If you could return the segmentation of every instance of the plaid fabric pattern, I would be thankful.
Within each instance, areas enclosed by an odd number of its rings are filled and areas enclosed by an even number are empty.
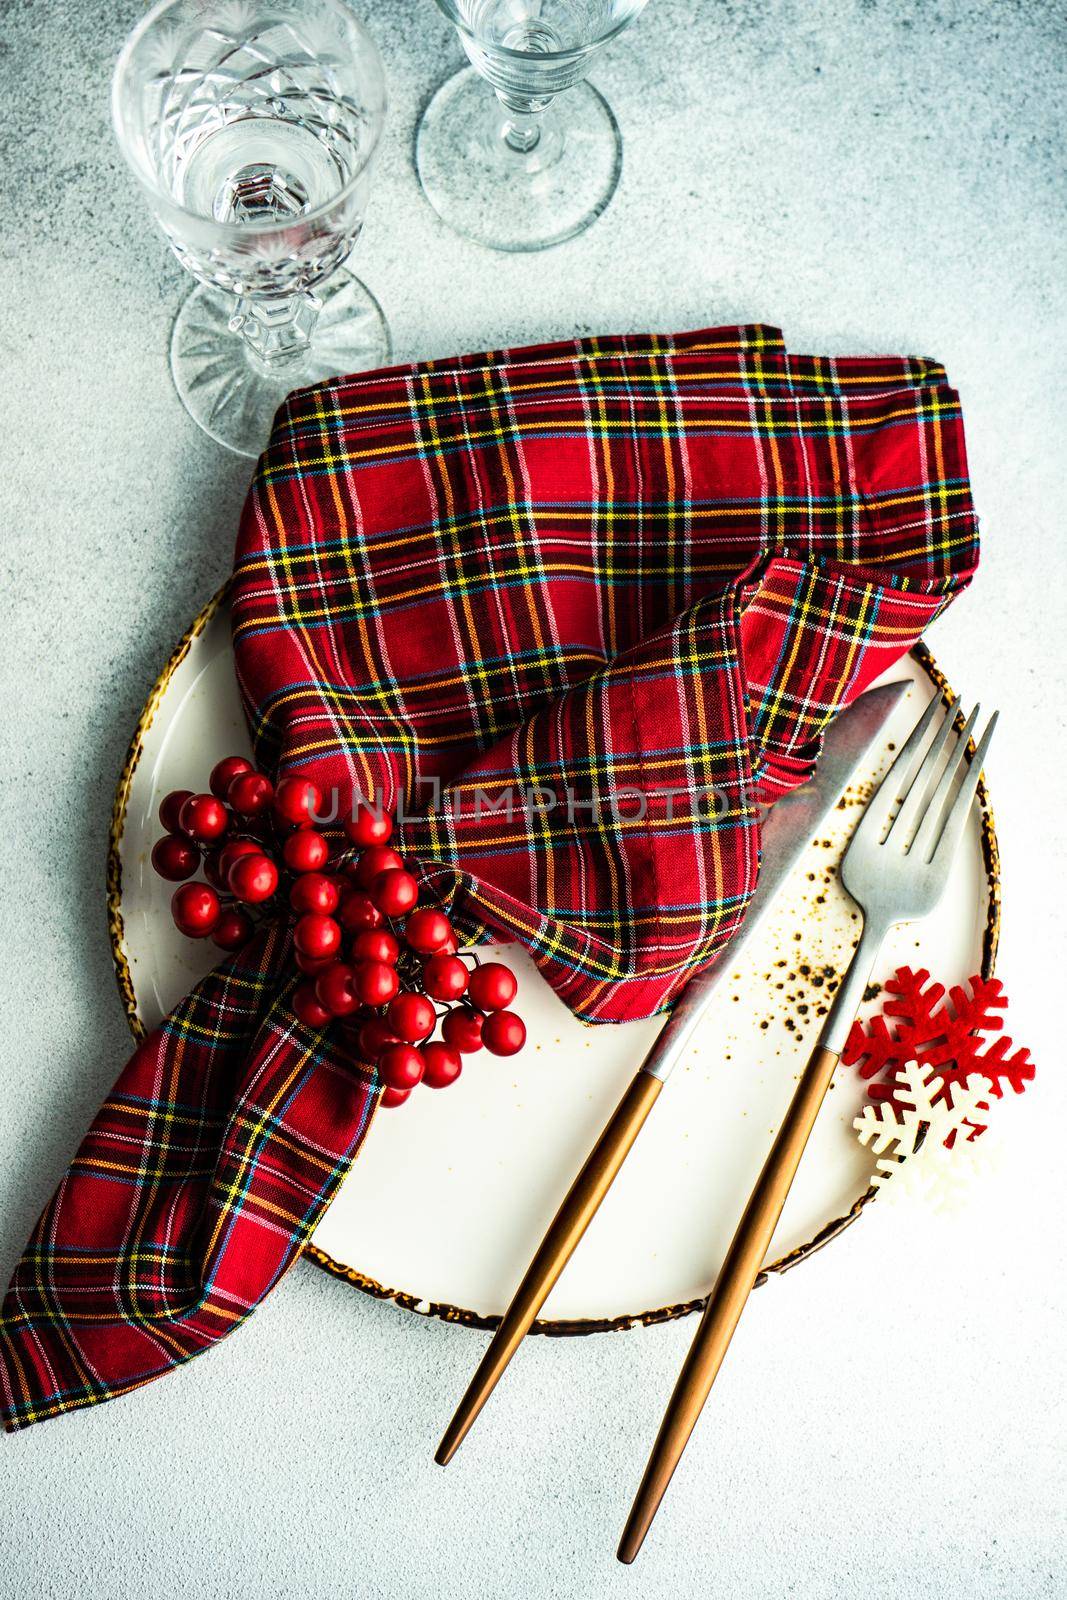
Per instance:
[[[693,970],[719,954],[742,918],[759,870],[756,802],[772,800],[810,774],[828,720],[909,647],[974,570],[977,548],[958,399],[936,363],[905,358],[843,360],[788,356],[778,330],[756,326],[687,334],[579,341],[366,374],[294,394],[280,413],[246,508],[236,563],[233,622],[239,676],[261,760],[311,776],[347,810],[353,793],[379,794],[404,813],[403,844],[428,887],[468,935],[521,940],[569,1007],[592,1021],[642,1018],[670,1004]]]
[[[375,1075],[355,1062],[342,1037],[314,1034],[299,1023],[286,1003],[293,986],[289,928],[275,923],[205,979],[135,1051],[91,1127],[26,1246],[0,1312],[0,1418],[8,1431],[126,1392],[188,1360],[236,1328],[295,1260],[352,1163],[376,1103]]]
[[[669,1004],[693,968],[716,957],[742,918],[758,872],[758,807],[809,775],[829,719],[911,644],[971,575],[978,555],[958,400],[937,364],[908,358],[846,361],[788,355],[776,330],[753,326],[677,336],[587,340],[396,369],[302,390],[283,407],[248,500],[238,546],[234,595],[235,657],[259,759],[273,769],[305,772],[347,804],[358,791],[404,805],[403,848],[467,933],[521,939],[568,1004],[592,1021],[644,1016]],[[312,1034],[291,1013],[290,928],[278,923],[208,977],[133,1054],[32,1235],[0,1310],[0,1417],[9,1431],[123,1393],[187,1360],[237,1327],[295,1259],[350,1166],[368,1126],[378,1086],[342,1034]],[[503,801],[516,788],[529,801],[509,815]]]

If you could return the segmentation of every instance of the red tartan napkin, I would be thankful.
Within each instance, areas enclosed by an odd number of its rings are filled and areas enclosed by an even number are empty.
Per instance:
[[[558,344],[365,374],[296,393],[281,410],[245,509],[234,568],[233,619],[236,666],[260,764],[310,776],[346,810],[359,792],[401,809],[403,851],[466,934],[521,940],[568,1005],[592,1021],[644,1017],[670,1004],[693,971],[719,954],[742,919],[758,873],[758,801],[770,801],[809,776],[831,717],[908,648],[973,573],[978,554],[958,399],[937,364],[906,358],[846,360],[788,356],[775,329],[747,327]],[[0,1414],[9,1429],[110,1397],[158,1375],[218,1340],[249,1313],[299,1253],[356,1154],[377,1095],[374,1073],[292,1016],[287,928],[269,929],[199,986],[133,1056],[33,1234],[0,1312]]]

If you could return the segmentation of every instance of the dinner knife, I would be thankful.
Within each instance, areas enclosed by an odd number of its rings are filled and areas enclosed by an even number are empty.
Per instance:
[[[769,912],[780,890],[876,741],[907,685],[905,680],[866,692],[834,720],[827,733],[814,778],[774,803],[761,826],[761,871],[744,920],[720,961],[688,983],[570,1189],[519,1286],[438,1447],[434,1460],[443,1466],[450,1461],[493,1390],[577,1246],[623,1164],[668,1077],[684,1053],[717,988]]]

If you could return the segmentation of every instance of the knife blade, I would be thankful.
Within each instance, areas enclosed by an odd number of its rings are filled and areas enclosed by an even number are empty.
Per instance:
[[[835,719],[827,731],[815,774],[807,783],[773,803],[761,825],[761,864],[757,885],[740,928],[734,935],[722,959],[690,981],[639,1069],[664,1082],[677,1062],[719,983],[734,967],[742,950],[765,920],[792,871],[840,799],[908,687],[908,679],[867,691]]]

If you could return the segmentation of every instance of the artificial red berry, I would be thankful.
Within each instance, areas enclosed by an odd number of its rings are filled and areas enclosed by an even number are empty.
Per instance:
[[[442,1037],[447,1044],[465,1054],[472,1053],[483,1048],[482,1031],[485,1018],[465,1005],[447,1012],[442,1023]]]
[[[341,918],[341,902],[347,894],[352,893],[352,887],[343,872],[323,872],[322,877],[338,897],[330,913],[331,917]]]
[[[339,913],[340,922],[349,933],[379,928],[384,920],[382,914],[365,892],[358,890],[350,890],[343,897]]]
[[[413,1044],[427,1038],[433,1030],[436,1020],[436,1012],[431,1002],[424,996],[409,991],[396,995],[390,1004],[387,1015],[389,1026],[400,1039]]]
[[[423,1077],[424,1065],[422,1054],[410,1044],[401,1043],[389,1047],[381,1057],[378,1064],[380,1074],[388,1089],[409,1090],[415,1087]]]
[[[395,1108],[408,1100],[411,1091],[409,1090],[386,1087],[380,1097],[380,1104],[386,1108]]]
[[[297,986],[292,995],[292,1008],[298,1019],[306,1025],[316,1030],[322,1030],[331,1020],[332,1014],[318,1000],[314,982],[306,981]]]
[[[182,805],[179,816],[182,831],[199,842],[212,843],[221,838],[229,825],[229,814],[222,802],[210,794],[190,796]]]
[[[161,803],[158,812],[160,823],[168,832],[173,833],[181,831],[180,812],[185,801],[193,797],[191,790],[177,790],[168,793]]]
[[[401,1042],[389,1028],[383,1019],[373,1016],[361,1025],[358,1035],[358,1045],[364,1057],[371,1062],[376,1061],[388,1049]]]
[[[392,836],[394,826],[392,816],[360,802],[354,815],[346,819],[344,823],[345,834],[354,844],[365,847],[385,845]]]
[[[425,990],[432,998],[443,1001],[456,1001],[467,991],[469,979],[468,967],[455,955],[438,954],[430,958],[423,967],[422,976]]]
[[[373,881],[370,892],[374,903],[384,915],[391,917],[403,916],[416,904],[418,896],[418,885],[414,877],[401,868],[391,868],[379,874]]]
[[[221,908],[217,893],[209,885],[199,882],[183,883],[174,893],[171,903],[173,919],[180,932],[190,937],[203,938],[211,934],[218,920]]]
[[[248,817],[259,815],[269,808],[274,798],[274,788],[269,779],[263,774],[254,771],[239,774],[231,781],[226,797],[228,805],[237,814]]]
[[[448,1087],[461,1075],[462,1065],[459,1052],[446,1044],[436,1041],[424,1045],[421,1052],[424,1060],[424,1074],[422,1080],[428,1088],[438,1089]]]
[[[227,882],[233,894],[241,901],[251,904],[261,903],[269,899],[278,887],[278,871],[273,861],[259,850],[241,855],[233,863],[227,875]]]
[[[227,841],[216,854],[214,860],[215,871],[222,887],[230,888],[229,878],[233,867],[237,860],[244,856],[264,854],[262,846],[252,839],[238,838]]]
[[[311,977],[316,977],[336,962],[336,957],[332,955],[317,959],[310,958],[296,951],[294,959],[296,965],[301,972]]]
[[[274,809],[280,820],[295,827],[306,827],[311,825],[322,806],[322,795],[317,785],[307,779],[295,776],[282,778],[276,788],[274,798]]]
[[[299,917],[294,929],[294,940],[297,950],[302,954],[316,960],[335,954],[341,944],[341,927],[332,917],[321,913],[311,912]]]
[[[378,876],[386,870],[400,869],[404,866],[401,857],[392,849],[386,846],[372,845],[364,850],[356,862],[352,872],[354,880],[359,887],[366,889],[370,887]]]
[[[286,866],[292,871],[300,874],[320,871],[326,864],[329,858],[329,847],[325,837],[311,829],[302,829],[288,836],[283,845],[283,859]]]
[[[394,967],[399,957],[399,944],[393,935],[385,930],[376,930],[368,929],[357,934],[352,944],[352,955],[354,959],[384,963]]]
[[[360,1002],[354,981],[353,969],[343,962],[332,962],[315,980],[315,994],[319,1003],[331,1016],[338,1017],[351,1015],[358,1009]]]
[[[156,873],[165,880],[179,882],[192,876],[200,864],[200,852],[196,845],[188,839],[175,834],[167,834],[157,841],[151,853],[151,862]]]
[[[424,907],[412,911],[405,924],[404,931],[405,939],[414,950],[427,954],[433,954],[441,949],[452,933],[451,924],[443,912],[429,907]]]
[[[239,775],[254,771],[252,763],[243,757],[230,756],[219,761],[212,770],[209,779],[209,787],[213,795],[223,801],[227,800],[229,787],[233,780]]]
[[[501,963],[491,962],[476,966],[470,974],[468,989],[469,998],[478,1009],[487,1012],[501,1011],[508,1006],[515,996],[518,985],[513,973]]]
[[[398,994],[400,981],[395,968],[385,962],[368,960],[359,962],[355,969],[356,977],[356,988],[361,1002],[369,1006],[377,1007],[388,1003]]]
[[[298,877],[290,889],[289,899],[292,909],[299,914],[312,912],[328,915],[335,911],[339,904],[340,896],[336,886],[330,878],[318,872],[309,872]]]
[[[212,940],[218,948],[228,952],[240,950],[248,942],[254,931],[254,925],[250,917],[242,910],[231,906],[222,910],[212,932]]]
[[[482,1031],[483,1042],[490,1052],[499,1056],[511,1056],[521,1050],[526,1040],[526,1028],[521,1018],[511,1011],[501,1010],[492,1013],[485,1018]]]

